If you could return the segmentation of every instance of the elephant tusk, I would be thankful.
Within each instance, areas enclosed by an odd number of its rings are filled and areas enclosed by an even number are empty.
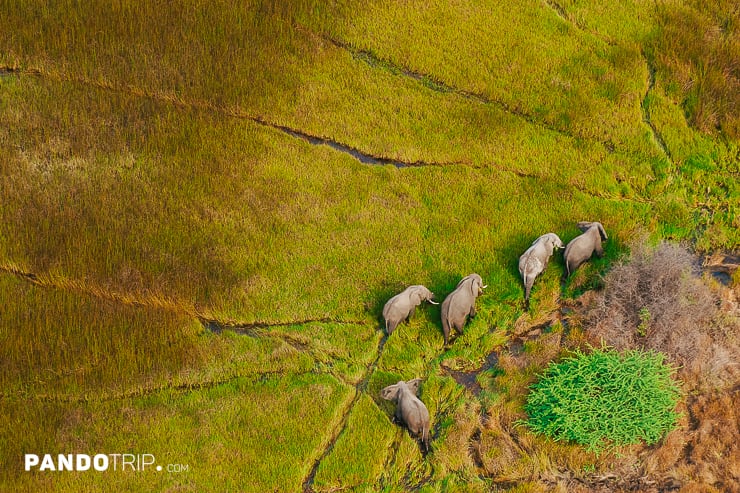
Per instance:
[[[428,300],[429,303],[436,305],[440,304],[439,303],[432,300]]]
[[[488,287],[488,285],[484,285],[484,287],[483,285],[481,289],[484,289]]]

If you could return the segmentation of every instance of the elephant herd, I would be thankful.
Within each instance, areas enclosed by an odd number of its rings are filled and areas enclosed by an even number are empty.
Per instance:
[[[518,266],[525,290],[525,302],[528,308],[530,293],[536,277],[544,271],[555,249],[565,248],[564,257],[566,268],[566,277],[573,273],[579,266],[591,258],[594,253],[600,258],[603,254],[602,242],[608,239],[603,226],[598,222],[578,222],[577,227],[583,232],[564,247],[560,238],[554,233],[547,233],[537,238],[525,252],[520,256]],[[381,398],[397,402],[396,418],[407,426],[411,433],[419,437],[427,451],[429,439],[429,412],[417,395],[421,378],[408,381],[400,381],[381,390]],[[469,317],[476,317],[475,302],[487,286],[483,284],[481,276],[475,273],[464,277],[444,300],[441,307],[441,316],[444,338],[444,345],[448,346],[450,331],[453,327],[457,333],[462,334],[463,328]],[[413,285],[388,300],[384,306],[382,313],[387,334],[391,334],[399,324],[413,316],[416,307],[424,301],[435,304],[434,295],[429,289],[421,285]]]
[[[468,316],[475,317],[475,300],[487,286],[483,285],[481,276],[477,274],[471,274],[461,280],[453,292],[448,295],[442,304],[441,311],[445,345],[448,344],[450,329],[452,328],[461,333]],[[383,309],[383,316],[387,332],[389,336],[401,322],[408,319],[414,314],[416,306],[420,305],[423,300],[438,305],[434,300],[434,294],[424,286],[418,285],[413,285],[388,300]]]

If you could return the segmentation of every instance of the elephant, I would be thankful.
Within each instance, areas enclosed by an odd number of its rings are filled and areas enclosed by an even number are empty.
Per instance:
[[[528,308],[531,289],[536,277],[545,270],[553,253],[554,249],[563,249],[564,245],[559,237],[554,233],[546,233],[535,240],[531,245],[519,258],[519,271],[522,278],[525,289],[525,302]]]
[[[583,233],[570,241],[566,247],[564,254],[566,265],[566,277],[573,273],[580,265],[591,258],[594,253],[601,259],[603,253],[602,242],[608,239],[607,235],[601,223],[597,222],[580,222],[576,225]]]
[[[463,278],[458,284],[454,291],[449,294],[442,303],[441,310],[441,314],[444,337],[444,346],[448,344],[450,328],[454,327],[458,333],[462,334],[463,328],[469,315],[472,319],[476,315],[475,304],[475,300],[487,286],[482,284],[482,280],[480,275],[473,273]]]
[[[402,292],[389,299],[384,306],[382,314],[385,321],[386,332],[389,336],[402,321],[409,319],[414,314],[416,306],[420,305],[424,301],[434,304],[439,304],[434,301],[434,294],[423,285],[411,285]]]
[[[417,396],[421,379],[417,378],[412,380],[406,381],[402,380],[395,384],[386,387],[381,390],[380,394],[383,399],[393,401],[397,404],[395,415],[396,419],[405,423],[411,433],[420,438],[424,446],[425,452],[429,451],[429,441],[430,419],[428,410],[424,404]]]

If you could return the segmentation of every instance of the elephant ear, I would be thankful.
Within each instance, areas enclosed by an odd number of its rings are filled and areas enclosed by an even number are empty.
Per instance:
[[[481,291],[482,283],[480,276],[474,274],[474,275],[469,276],[470,280],[471,293],[473,297],[477,297]]]
[[[409,389],[413,394],[418,396],[418,393],[420,385],[422,381],[422,379],[418,378],[416,379],[410,380],[406,382],[406,384]]]
[[[384,388],[380,391],[380,395],[383,399],[392,401],[396,400],[398,394],[399,388],[398,384],[394,384]]]
[[[433,294],[428,288],[424,287],[423,286],[422,295],[422,300],[429,300],[433,298]]]
[[[414,305],[420,305],[424,298],[424,288],[420,286],[418,286],[413,289],[410,295],[410,299]]]
[[[577,223],[577,227],[580,231],[585,232],[589,230],[595,223],[594,222],[586,221],[581,221]]]
[[[606,241],[608,238],[606,233],[602,225],[602,224],[597,222],[596,224],[599,230],[599,232],[601,236],[602,241]]]
[[[549,237],[549,241],[550,245],[553,250],[555,249],[562,248],[563,246],[562,242],[559,237],[555,234],[551,233]]]

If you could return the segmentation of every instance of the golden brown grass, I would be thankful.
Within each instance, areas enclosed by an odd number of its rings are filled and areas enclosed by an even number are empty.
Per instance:
[[[652,55],[667,78],[665,84],[670,94],[681,103],[691,124],[700,130],[709,133],[721,132],[727,137],[736,141],[740,138],[740,13],[736,3],[729,1],[704,2],[695,0],[660,2],[656,10],[657,28],[649,43]]]
[[[720,491],[735,492],[740,491],[740,469],[738,465],[740,458],[738,443],[740,436],[738,409],[740,404],[738,388],[720,392],[710,392],[690,398],[686,411],[688,415],[681,428],[669,434],[660,446],[641,451],[640,455],[643,465],[642,472],[665,485],[676,484],[681,486],[680,491]]]
[[[298,351],[279,338],[272,338],[267,334],[261,338],[210,335],[200,322],[187,314],[153,306],[131,306],[106,299],[57,288],[40,287],[18,278],[5,274],[0,276],[0,297],[7,308],[1,313],[0,346],[4,355],[4,368],[0,380],[4,396],[10,399],[25,398],[59,401],[79,401],[93,398],[110,399],[147,394],[170,388],[208,387],[241,376],[289,372],[307,372],[315,366],[307,353]],[[351,374],[355,366],[340,363],[339,367]]]

